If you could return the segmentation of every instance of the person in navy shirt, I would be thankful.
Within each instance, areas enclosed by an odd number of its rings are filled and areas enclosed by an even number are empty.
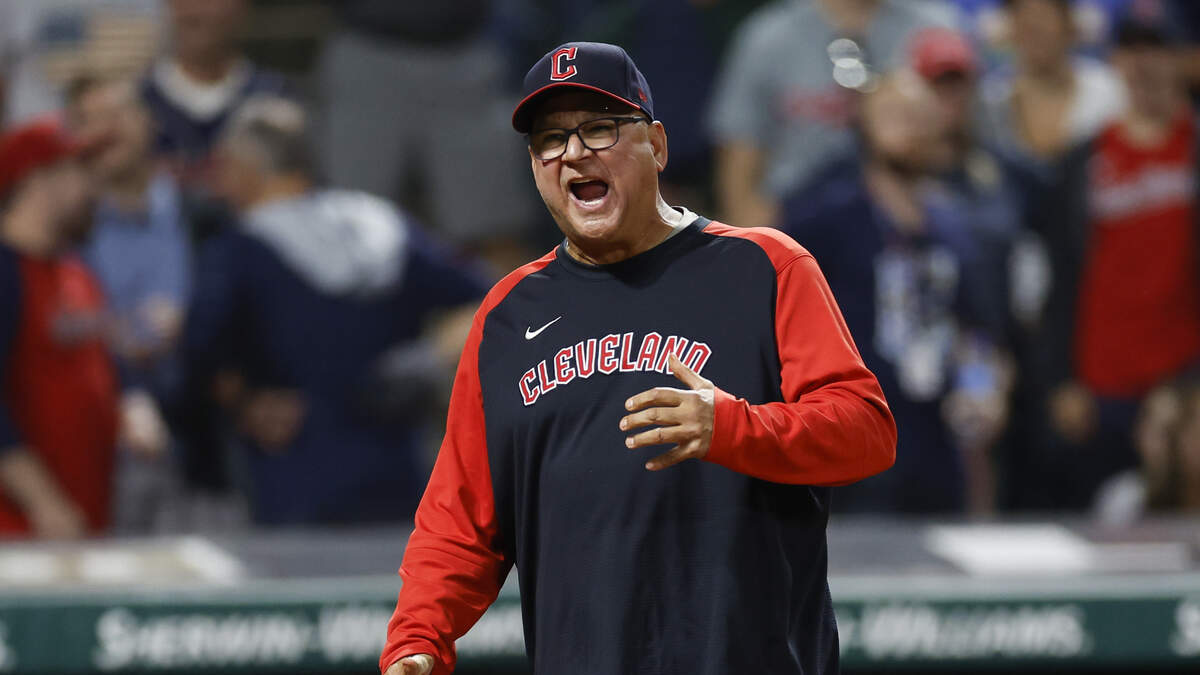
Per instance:
[[[884,471],[894,461],[895,425],[876,379],[863,363],[813,256],[777,230],[726,226],[664,202],[658,182],[668,157],[665,127],[655,119],[650,86],[624,50],[611,44],[567,43],[548,53],[528,72],[512,126],[527,136],[533,177],[547,208],[567,238],[557,249],[509,274],[491,290],[476,315],[457,372],[442,449],[416,515],[400,572],[403,582],[379,666],[387,675],[444,675],[455,668],[455,644],[493,601],[514,566],[520,582],[525,645],[534,673],[837,674],[838,637],[828,585],[825,535],[831,488]]]
[[[158,153],[170,159],[178,175],[189,183],[202,179],[207,159],[224,126],[238,106],[255,95],[280,94],[287,92],[286,80],[279,74],[259,67],[244,56],[238,46],[239,30],[246,11],[244,0],[173,0],[168,3],[170,14],[170,40],[168,52],[152,64],[141,84],[141,92],[156,124],[155,146]]]
[[[941,153],[934,99],[925,82],[908,70],[885,78],[862,102],[861,154],[849,156],[829,169],[813,186],[789,196],[780,227],[818,257],[868,365],[877,376],[897,421],[899,433],[896,469],[880,477],[839,491],[837,504],[844,510],[867,511],[945,512],[962,510],[967,504],[967,468],[961,451],[972,433],[994,438],[1004,416],[991,420],[991,429],[981,429],[969,403],[976,401],[1005,401],[1007,384],[995,338],[1003,320],[1004,278],[993,278],[984,243],[958,203],[931,189],[928,180]]]
[[[286,99],[270,98],[249,101],[231,122],[215,153],[222,192],[240,212],[240,226],[213,239],[197,259],[198,276],[184,339],[193,373],[214,388],[238,427],[253,516],[260,524],[345,523],[404,520],[411,517],[425,473],[419,452],[420,420],[384,413],[363,401],[377,398],[371,391],[386,363],[399,362],[406,373],[396,374],[410,389],[430,380],[413,372],[427,365],[449,364],[464,339],[468,317],[486,288],[470,269],[437,247],[395,205],[363,193],[316,188],[303,109]],[[430,333],[439,311],[451,314]],[[429,398],[435,393],[424,389],[415,398]],[[383,358],[399,347],[400,358]]]

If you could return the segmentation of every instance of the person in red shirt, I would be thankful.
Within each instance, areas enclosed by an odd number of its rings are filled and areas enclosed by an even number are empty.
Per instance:
[[[0,138],[0,416],[0,536],[72,537],[104,530],[108,521],[114,451],[118,424],[117,382],[104,339],[103,302],[97,281],[69,251],[87,230],[93,200],[89,182],[76,157],[81,147],[64,136],[55,122],[39,121],[13,129]]]
[[[1085,506],[1096,486],[1113,473],[1137,464],[1131,433],[1139,403],[1149,391],[1200,361],[1200,279],[1197,199],[1198,181],[1197,128],[1173,51],[1171,29],[1165,18],[1131,14],[1119,24],[1112,60],[1129,90],[1129,107],[1124,116],[1102,130],[1063,174],[1062,204],[1078,213],[1049,221],[1058,231],[1051,235],[1060,297],[1057,307],[1052,299],[1048,318],[1058,353],[1049,360],[1062,369],[1049,391],[1048,407],[1051,430],[1059,445],[1083,452],[1067,463],[1076,494],[1075,506]]]

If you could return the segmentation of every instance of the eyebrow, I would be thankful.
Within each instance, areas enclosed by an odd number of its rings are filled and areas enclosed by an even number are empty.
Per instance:
[[[584,119],[573,126],[597,119],[616,117],[634,116],[639,114],[638,110],[620,111],[613,111],[611,110],[601,111],[581,110],[559,111],[557,112],[577,112],[590,113],[596,116],[589,119]],[[572,128],[567,126],[551,125],[540,126],[535,123],[531,128],[530,133],[538,133],[536,132],[552,129],[567,129]]]

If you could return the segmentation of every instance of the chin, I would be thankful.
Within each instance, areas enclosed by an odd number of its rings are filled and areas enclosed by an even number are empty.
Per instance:
[[[619,231],[620,220],[617,213],[603,214],[605,215],[569,213],[567,219],[571,236],[585,242],[601,243],[615,239]]]

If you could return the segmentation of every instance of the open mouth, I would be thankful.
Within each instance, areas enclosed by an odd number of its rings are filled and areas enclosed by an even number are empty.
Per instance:
[[[586,204],[595,204],[600,202],[607,194],[609,187],[607,183],[601,180],[583,180],[585,181],[574,182],[569,185],[569,189],[577,200]]]

